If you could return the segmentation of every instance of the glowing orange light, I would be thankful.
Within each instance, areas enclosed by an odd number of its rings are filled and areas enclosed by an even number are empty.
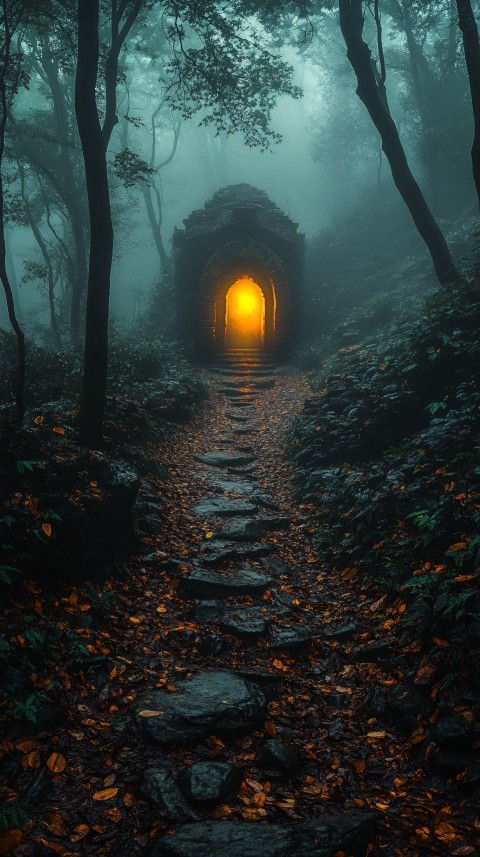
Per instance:
[[[237,280],[229,289],[226,300],[226,341],[228,345],[235,347],[254,347],[262,344],[264,340],[265,326],[265,299],[262,291],[255,281],[249,277],[245,276]]]

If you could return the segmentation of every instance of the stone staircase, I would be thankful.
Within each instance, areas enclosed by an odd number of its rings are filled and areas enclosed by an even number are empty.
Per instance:
[[[191,571],[179,577],[179,596],[185,599],[185,611],[194,610],[195,621],[207,631],[216,668],[201,670],[176,684],[175,694],[160,687],[141,696],[136,703],[136,724],[141,737],[154,747],[171,748],[194,745],[214,736],[228,744],[263,727],[268,702],[278,683],[278,676],[255,667],[259,639],[281,655],[302,657],[315,642],[311,630],[296,617],[292,597],[281,591],[282,564],[276,558],[275,534],[291,527],[291,516],[259,484],[256,453],[258,424],[254,417],[282,370],[263,352],[234,350],[224,353],[211,370],[212,384],[224,404],[225,428],[214,449],[206,449],[194,457],[207,492],[190,510],[210,537],[201,543]],[[339,813],[290,825],[209,819],[211,809],[236,793],[243,776],[235,764],[210,759],[172,773],[171,767],[148,768],[142,786],[143,794],[174,823],[174,829],[156,840],[151,853],[154,857],[333,857],[339,854],[365,857],[376,821],[370,812]],[[266,736],[257,761],[271,775],[291,782],[292,793],[303,762],[292,744]],[[231,658],[232,645],[246,649],[243,666]],[[256,653],[250,664],[248,652]]]

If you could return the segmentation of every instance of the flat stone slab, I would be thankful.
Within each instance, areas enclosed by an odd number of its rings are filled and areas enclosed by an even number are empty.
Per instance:
[[[223,617],[220,623],[222,630],[240,639],[248,641],[265,635],[267,631],[267,622],[261,611],[261,608],[241,608],[230,611]]]
[[[199,568],[195,569],[181,580],[181,590],[189,597],[201,599],[225,599],[230,597],[248,595],[261,597],[272,581],[267,575],[253,569],[243,568],[224,574],[212,570]]]
[[[193,512],[198,516],[202,518],[210,518],[211,516],[232,517],[243,517],[254,514],[257,510],[257,505],[253,502],[249,500],[239,499],[235,499],[227,497],[205,498],[197,503],[193,508]]]
[[[213,467],[223,468],[236,467],[241,467],[252,463],[256,461],[255,456],[243,453],[237,453],[223,450],[219,450],[204,454],[195,456],[195,460]]]
[[[272,555],[275,550],[274,545],[268,544],[235,544],[231,545],[226,542],[219,541],[214,543],[208,543],[204,545],[201,559],[202,563],[212,566],[220,565],[234,560],[241,561],[262,559]]]
[[[176,693],[170,693],[163,689],[155,690],[141,696],[136,703],[135,712],[136,722],[146,740],[158,746],[186,745],[200,741],[212,735],[238,737],[247,734],[263,722],[266,709],[266,698],[258,686],[228,672],[204,672],[176,683]]]
[[[254,402],[255,400],[252,396],[247,398],[239,399],[230,399],[230,406],[238,407],[243,408],[249,408]]]
[[[240,495],[251,494],[256,491],[256,486],[251,482],[246,481],[222,480],[224,479],[215,481],[215,485],[220,488],[225,492]]]
[[[226,762],[206,761],[191,765],[180,777],[181,786],[187,798],[194,803],[205,804],[213,804],[218,803],[235,794],[242,780],[241,771],[235,766]]]
[[[238,521],[228,529],[219,531],[214,537],[216,539],[223,539],[237,541],[254,541],[263,536],[263,528],[260,523],[253,519],[243,519]]]
[[[226,415],[226,418],[232,421],[240,423],[247,423],[250,418],[249,416],[241,414],[229,412],[226,412],[225,417]]]
[[[250,476],[255,473],[256,473],[258,468],[256,463],[251,464],[236,468],[228,468],[228,473],[232,475],[238,475],[242,477],[245,476]]]
[[[170,771],[164,768],[152,768],[145,771],[141,785],[141,794],[163,814],[172,820],[182,822],[200,820],[199,813],[189,806],[174,779]]]
[[[215,600],[202,600],[197,603],[195,613],[195,618],[197,622],[202,622],[209,623],[222,617],[225,612],[225,604],[221,601]]]
[[[272,638],[271,647],[274,649],[280,649],[289,652],[299,651],[309,647],[312,643],[312,633],[310,628],[301,627],[288,629],[276,633]]]
[[[360,815],[346,813],[328,821],[321,820],[293,825],[246,823],[231,821],[214,821],[177,825],[175,831],[160,838],[153,846],[152,857],[333,857],[338,852],[343,852],[351,857],[365,857],[375,832],[376,819],[373,814]]]

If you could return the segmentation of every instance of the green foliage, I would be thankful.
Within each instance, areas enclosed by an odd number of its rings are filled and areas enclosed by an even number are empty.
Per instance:
[[[6,565],[0,565],[0,584],[4,584],[10,586],[19,579],[18,578],[21,574],[20,570],[12,566]]]
[[[48,699],[45,694],[38,692],[34,692],[27,697],[24,701],[15,699],[10,701],[9,710],[10,716],[17,720],[25,720],[30,723],[36,724],[38,712],[37,711],[38,705],[41,700]]]
[[[267,149],[272,142],[281,139],[271,126],[271,114],[279,95],[286,94],[296,98],[302,94],[300,88],[294,84],[292,68],[273,50],[269,50],[269,40],[255,18],[240,2],[219,4],[213,0],[188,0],[182,3],[169,3],[172,14],[167,20],[165,32],[170,48],[170,59],[166,66],[167,101],[172,109],[189,118],[202,110],[201,125],[212,124],[218,132],[241,133],[247,146]]]
[[[115,396],[130,397],[138,402],[148,410],[152,405],[155,415],[166,419],[187,418],[206,397],[206,385],[185,359],[176,343],[161,337],[146,338],[139,330],[138,335],[112,332],[110,349],[109,392]],[[77,401],[81,385],[81,354],[75,347],[66,347],[56,350],[30,343],[28,347],[27,398],[27,408],[41,414],[45,403],[64,400],[74,405]],[[11,335],[0,331],[0,396],[7,402],[11,396],[10,376],[14,364],[15,342]],[[15,466],[20,474],[31,473],[40,462],[34,459],[20,459]]]
[[[150,166],[134,152],[126,148],[115,155],[114,162],[114,170],[115,174],[121,181],[125,188],[130,188],[143,181],[148,181],[150,177],[154,174],[155,170]]]
[[[478,428],[480,417],[480,289],[472,285],[453,291],[443,288],[427,305],[420,320],[398,328],[387,343],[381,336],[324,358],[324,367],[312,376],[313,397],[309,399],[290,436],[290,447],[302,500],[310,505],[318,522],[317,541],[325,555],[335,567],[353,566],[388,591],[404,591],[409,610],[404,615],[419,634],[453,635],[454,626],[465,626],[480,610],[478,580],[480,557],[479,515],[480,487]]]
[[[418,632],[422,635],[430,634],[447,629],[460,620],[464,620],[470,616],[469,607],[474,607],[475,597],[471,589],[466,589],[456,582],[453,574],[443,574],[427,573],[409,580],[405,585],[404,590],[410,597],[411,604],[408,614],[407,621],[415,626]]]
[[[28,815],[21,805],[17,801],[14,804],[0,809],[0,833],[3,833],[13,828],[20,828],[24,826],[28,819]]]
[[[26,471],[33,472],[34,467],[41,463],[37,460],[22,460],[16,462],[16,466],[18,473],[22,474]]]

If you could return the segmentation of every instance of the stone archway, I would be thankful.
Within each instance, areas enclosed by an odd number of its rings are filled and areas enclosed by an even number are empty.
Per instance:
[[[251,278],[261,290],[265,304],[264,336],[261,345],[266,350],[272,351],[280,344],[284,335],[284,323],[289,314],[290,295],[284,267],[280,258],[268,247],[252,240],[245,241],[237,240],[229,243],[219,249],[207,263],[201,285],[201,293],[204,297],[205,305],[210,307],[210,326],[213,348],[221,351],[226,345],[225,332],[226,303],[228,292],[234,283],[244,277]]]
[[[200,357],[212,355],[228,346],[227,321],[227,297],[230,289],[240,278],[251,278],[261,291],[263,333],[257,337],[260,347],[278,356],[290,353],[299,334],[303,272],[304,236],[298,233],[298,226],[269,199],[264,192],[248,185],[236,185],[222,189],[201,209],[192,213],[184,222],[185,228],[174,232],[175,280],[177,304],[177,325],[179,337]]]

